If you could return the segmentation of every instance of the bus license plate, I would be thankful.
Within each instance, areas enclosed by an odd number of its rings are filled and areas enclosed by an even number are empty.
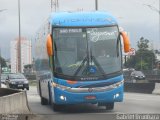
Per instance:
[[[92,100],[96,99],[96,96],[85,96],[85,99],[88,100]]]

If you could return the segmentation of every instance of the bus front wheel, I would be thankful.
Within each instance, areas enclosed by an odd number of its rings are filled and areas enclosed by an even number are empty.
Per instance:
[[[61,109],[61,105],[58,105],[53,102],[53,100],[52,95],[50,89],[49,91],[49,102],[51,105],[54,111],[60,111]]]
[[[59,111],[63,110],[65,106],[64,105],[60,105],[53,103],[52,102],[52,107],[54,111]]]

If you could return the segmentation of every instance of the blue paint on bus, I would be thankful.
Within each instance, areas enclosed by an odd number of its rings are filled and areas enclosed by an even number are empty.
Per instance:
[[[56,110],[59,105],[63,105],[85,103],[95,103],[106,106],[109,109],[113,109],[114,102],[119,102],[123,101],[123,93],[124,81],[122,73],[122,53],[120,41],[118,23],[116,19],[110,14],[106,12],[94,11],[96,12],[59,12],[51,14],[49,21],[51,27],[50,31],[52,39],[53,51],[54,51],[52,56],[47,57],[45,40],[38,39],[36,48],[36,52],[35,65],[38,83],[38,88],[41,99],[41,103],[44,104],[52,103],[54,110]]]
[[[70,27],[87,26],[102,26],[113,25],[117,25],[117,21],[116,20],[111,14],[104,12],[59,12],[57,13],[53,13],[50,18],[50,21],[53,26],[61,26],[65,27],[66,26]]]

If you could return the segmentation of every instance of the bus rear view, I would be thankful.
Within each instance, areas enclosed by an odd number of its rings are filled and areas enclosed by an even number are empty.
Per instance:
[[[98,104],[100,106],[106,106],[106,110],[110,110],[114,108],[114,102],[119,102],[123,101],[123,81],[124,83],[122,72],[122,53],[120,35],[123,39],[124,49],[125,53],[129,51],[129,41],[127,35],[123,32],[119,32],[118,24],[114,17],[109,14],[105,12],[75,12],[71,13],[67,12],[60,13],[54,13],[51,17],[50,21],[51,27],[51,34],[48,35],[47,40],[47,48],[49,69],[44,70],[48,72],[39,72],[42,70],[37,70],[37,76],[46,75],[44,74],[50,72],[50,78],[46,80],[46,85],[42,81],[47,78],[43,77],[43,80],[39,79],[39,87],[41,99],[41,103],[44,104],[50,103],[55,111],[64,105],[88,103]]]

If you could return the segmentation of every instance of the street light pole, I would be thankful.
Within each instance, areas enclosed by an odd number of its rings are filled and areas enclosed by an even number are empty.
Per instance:
[[[141,72],[142,70],[142,52],[141,54]]]
[[[160,0],[159,1],[159,43],[160,41]]]
[[[17,48],[18,52],[17,51],[18,54],[18,72],[21,73],[21,19],[19,18],[21,18],[20,14],[21,16],[20,11],[20,0],[18,0],[18,13],[19,23],[18,21],[19,25],[19,31],[18,44],[18,50]]]
[[[2,60],[1,53],[1,47],[0,50],[0,89],[1,87],[1,61],[2,63],[1,58]]]
[[[53,9],[53,6],[55,11],[55,12],[59,10],[59,1],[57,0],[51,0],[51,13]]]
[[[98,10],[98,0],[95,0],[95,9]]]
[[[0,89],[1,87],[1,61],[2,63],[1,58],[2,60],[1,53],[1,47],[0,50]],[[1,9],[0,12],[2,12],[8,9]]]

